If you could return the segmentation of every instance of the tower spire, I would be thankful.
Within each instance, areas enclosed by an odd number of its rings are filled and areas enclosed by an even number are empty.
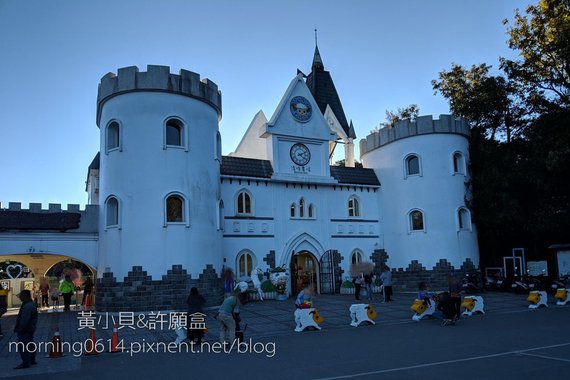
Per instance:
[[[315,49],[314,56],[312,64],[312,69],[313,71],[318,70],[324,70],[324,65],[321,58],[317,43],[317,30],[316,28],[314,29],[315,33]]]

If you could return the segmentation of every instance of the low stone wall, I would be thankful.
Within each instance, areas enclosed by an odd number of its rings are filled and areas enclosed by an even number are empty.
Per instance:
[[[206,299],[206,306],[220,305],[223,299],[223,289],[222,282],[212,265],[207,265],[198,279],[193,279],[181,265],[173,265],[171,270],[159,280],[153,280],[141,266],[134,266],[121,283],[117,281],[112,272],[103,274],[103,278],[97,279],[96,292],[96,310],[103,312],[176,310],[183,311],[187,309],[186,300],[192,287],[196,287],[201,295]]]
[[[406,269],[402,268],[392,269],[393,283],[394,290],[399,291],[417,291],[419,283],[425,282],[431,290],[447,290],[449,286],[449,278],[451,274],[459,281],[464,277],[466,273],[470,273],[477,270],[472,261],[468,259],[458,268],[453,267],[446,259],[441,259],[434,267],[429,270],[416,260],[413,260]]]

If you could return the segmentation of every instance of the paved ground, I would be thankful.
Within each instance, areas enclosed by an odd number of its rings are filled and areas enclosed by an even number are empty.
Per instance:
[[[159,342],[172,342],[176,334],[166,326],[162,329],[150,330],[146,328],[121,328],[119,335],[126,348],[148,351],[76,357],[73,351],[58,359],[45,358],[45,350],[38,358],[38,365],[26,370],[11,370],[19,362],[18,353],[10,352],[9,341],[16,338],[9,333],[0,343],[0,377],[24,376],[28,378],[83,378],[129,377],[151,378],[178,373],[197,373],[209,378],[227,378],[229,370],[234,378],[359,378],[406,379],[416,377],[424,379],[470,378],[485,379],[526,378],[539,376],[543,379],[566,377],[570,370],[570,306],[555,306],[552,300],[549,309],[528,310],[526,296],[507,293],[484,293],[487,314],[483,316],[466,317],[456,326],[443,327],[435,320],[412,322],[409,308],[414,298],[413,294],[399,294],[394,295],[396,301],[388,304],[372,302],[379,314],[376,326],[351,327],[348,308],[353,302],[352,296],[321,296],[315,301],[320,313],[325,319],[321,331],[294,332],[293,301],[270,301],[249,303],[242,311],[243,324],[247,323],[246,340],[252,339],[248,354],[238,353],[235,348],[231,354],[201,353],[171,353],[157,352]],[[55,325],[59,326],[63,340],[67,342],[85,342],[89,335],[88,328],[80,329],[80,322],[87,320],[76,312],[41,314],[35,341],[51,342]],[[97,327],[96,337],[108,345],[112,330],[103,324],[117,315],[101,314],[101,320]],[[212,344],[218,336],[217,322],[208,316],[205,321],[209,329],[206,339]],[[2,323],[5,333],[13,328],[15,316],[3,316]]]

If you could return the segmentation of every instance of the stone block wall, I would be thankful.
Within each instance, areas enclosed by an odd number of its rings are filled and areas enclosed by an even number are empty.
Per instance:
[[[462,264],[460,268],[456,268],[449,263],[446,259],[441,259],[434,267],[429,270],[416,260],[412,260],[406,269],[402,268],[392,268],[393,282],[394,289],[398,291],[417,291],[420,282],[425,282],[432,291],[447,290],[449,286],[449,276],[452,274],[460,279],[464,277],[466,273],[470,273],[477,270],[472,261],[468,259]]]
[[[103,274],[103,278],[97,280],[96,291],[96,310],[101,312],[138,311],[159,311],[172,310],[183,311],[187,309],[186,300],[192,287],[197,287],[200,293],[206,300],[206,306],[219,305],[223,299],[223,289],[222,282],[212,265],[207,265],[198,279],[193,279],[181,265],[173,265],[166,275],[163,275],[161,280],[153,280],[141,266],[134,266],[122,282],[118,282],[111,272]]]

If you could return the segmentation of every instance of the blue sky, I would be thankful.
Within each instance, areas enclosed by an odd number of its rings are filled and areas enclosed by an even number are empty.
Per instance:
[[[8,202],[39,203],[86,204],[85,181],[88,166],[99,148],[99,130],[95,123],[97,86],[101,77],[122,67],[136,65],[143,72],[148,64],[168,65],[173,73],[184,67],[216,82],[223,93],[223,118],[220,125],[224,155],[234,150],[256,112],[262,109],[269,119],[298,68],[309,74],[314,48],[314,29],[318,27],[318,44],[326,69],[330,71],[348,118],[353,120],[358,139],[363,138],[385,118],[385,111],[417,103],[422,115],[449,113],[448,103],[439,95],[434,95],[430,82],[453,62],[464,65],[487,63],[497,68],[499,56],[514,57],[507,45],[506,27],[500,22],[505,18],[512,19],[515,8],[524,9],[530,1],[498,0],[461,1],[451,0],[369,0],[276,1],[258,0],[162,0],[158,1],[110,0],[85,1],[73,0],[0,0],[0,203],[7,208]]]

